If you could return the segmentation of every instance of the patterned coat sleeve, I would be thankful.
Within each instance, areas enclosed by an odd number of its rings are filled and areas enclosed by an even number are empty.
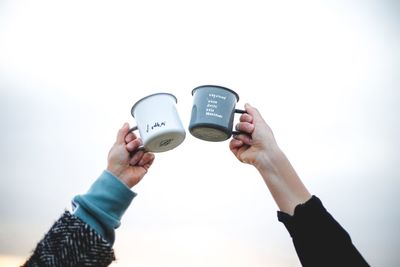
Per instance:
[[[29,260],[22,267],[51,266],[94,266],[98,267],[107,266],[115,259],[114,252],[111,245],[98,234],[88,225],[67,211],[64,213],[54,224],[42,240],[38,244]]]

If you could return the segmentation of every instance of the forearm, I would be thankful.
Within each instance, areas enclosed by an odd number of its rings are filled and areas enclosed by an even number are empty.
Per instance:
[[[257,170],[259,171],[280,210],[284,212],[292,215],[296,206],[305,202],[311,198],[311,195],[299,177],[291,164],[283,152],[278,148],[276,148],[271,152],[261,155],[259,161],[260,163],[256,165]]]

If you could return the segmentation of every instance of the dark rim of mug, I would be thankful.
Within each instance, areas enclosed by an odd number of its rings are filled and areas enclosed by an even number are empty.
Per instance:
[[[199,89],[207,87],[216,88],[222,89],[230,92],[234,94],[237,100],[238,103],[239,99],[239,95],[236,92],[231,89],[221,86],[215,85],[202,85],[197,87],[192,90],[192,95],[194,95],[194,92]]]
[[[151,94],[142,98],[139,100],[132,106],[131,110],[131,114],[134,118],[134,111],[138,104],[142,101],[153,96],[158,95],[167,95],[171,96],[175,99],[175,103],[177,103],[177,99],[174,95],[170,93],[160,92],[161,93],[157,93]]]

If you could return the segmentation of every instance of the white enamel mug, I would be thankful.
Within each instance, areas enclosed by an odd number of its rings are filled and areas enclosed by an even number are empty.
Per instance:
[[[186,133],[176,108],[177,98],[173,95],[169,93],[155,93],[147,96],[141,99],[134,104],[131,110],[131,114],[135,119],[137,125],[131,128],[130,131],[138,130],[143,143],[143,149],[150,152],[164,152],[173,149],[181,144],[185,140]]]

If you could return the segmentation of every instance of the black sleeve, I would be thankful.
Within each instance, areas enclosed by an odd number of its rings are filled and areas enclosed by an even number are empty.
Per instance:
[[[312,196],[306,203],[296,206],[293,217],[283,212],[278,211],[278,220],[284,224],[291,236],[298,256],[303,267],[309,267],[336,266],[334,267],[347,266],[355,267],[362,266],[370,266],[362,256],[353,244],[349,235],[334,218],[330,215],[316,196]]]
[[[88,225],[73,215],[66,211],[54,224],[42,240],[38,244],[29,260],[22,267],[57,266],[93,266],[100,267],[110,265],[115,258],[112,246],[98,234]]]

